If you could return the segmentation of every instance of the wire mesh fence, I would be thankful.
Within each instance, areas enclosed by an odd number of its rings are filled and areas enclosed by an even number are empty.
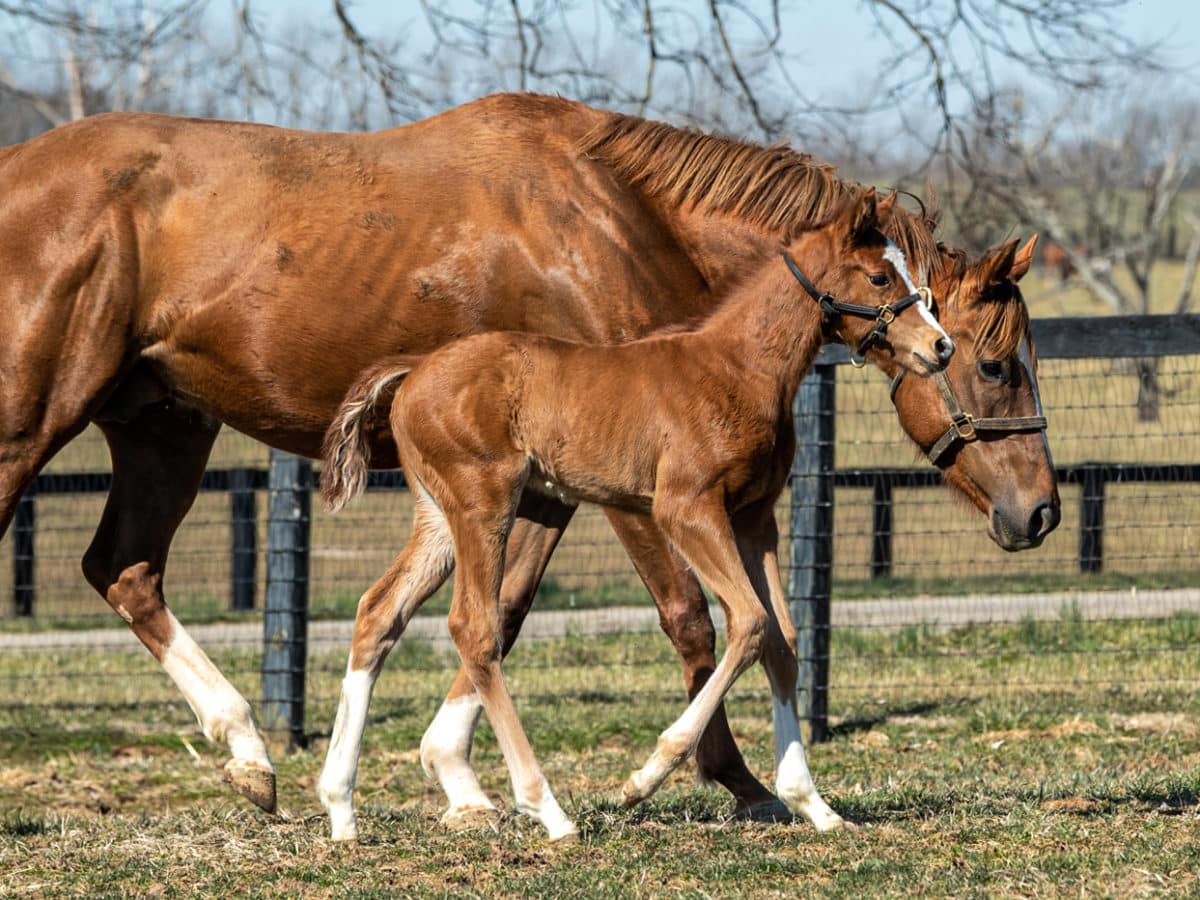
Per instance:
[[[902,435],[878,372],[837,367],[834,426],[832,532],[794,538],[827,540],[831,555],[830,695],[835,714],[858,714],[876,704],[919,703],[931,697],[969,697],[975,686],[1066,692],[1082,682],[1102,682],[1118,689],[1176,681],[1196,672],[1200,623],[1200,355],[1042,360],[1041,385],[1063,502],[1063,522],[1038,551],[1005,554],[987,537],[984,517],[950,493]],[[158,666],[83,579],[78,563],[101,516],[108,460],[102,437],[93,429],[69,446],[49,467],[0,547],[0,728],[65,727],[100,716],[108,728],[148,718],[189,728],[191,713]],[[225,432],[214,450],[204,488],[175,538],[165,579],[168,603],[231,680],[263,713],[263,609],[269,586],[268,450],[243,436]],[[357,598],[402,547],[411,524],[412,500],[404,489],[377,489],[334,517],[312,504],[307,556],[306,728],[321,732],[331,723]],[[550,564],[527,635],[512,658],[513,667],[587,666],[587,653],[543,653],[535,637],[658,630],[654,607],[600,511],[581,507]],[[431,599],[389,667],[426,673],[392,701],[434,707],[450,683],[456,660],[443,625],[449,589]],[[661,667],[661,689],[684,696],[667,640],[638,640],[620,658],[619,668]],[[862,473],[903,469],[883,490]],[[780,522],[787,523],[791,496],[784,498]],[[377,695],[389,697],[386,677]],[[780,552],[788,559],[791,535]]]

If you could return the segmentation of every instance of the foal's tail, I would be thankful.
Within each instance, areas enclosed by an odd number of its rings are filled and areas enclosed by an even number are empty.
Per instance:
[[[365,370],[350,388],[325,436],[322,449],[321,493],[327,510],[336,512],[365,489],[371,454],[369,432],[375,420],[375,409],[386,395],[390,396],[420,359],[414,356],[393,356]]]

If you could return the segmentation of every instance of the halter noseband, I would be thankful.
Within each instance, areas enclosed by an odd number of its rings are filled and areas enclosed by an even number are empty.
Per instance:
[[[888,325],[906,308],[919,301],[931,306],[931,296],[928,288],[919,288],[913,293],[893,303],[874,306],[849,303],[838,300],[827,292],[819,292],[809,279],[804,275],[786,250],[782,256],[792,274],[805,290],[818,304],[827,320],[839,315],[849,315],[875,319],[875,326],[859,343],[851,355],[851,364],[861,368],[865,363],[865,355],[874,346],[885,341]]]
[[[1003,417],[983,418],[964,412],[957,400],[945,369],[932,373],[951,419],[951,425],[925,454],[932,464],[937,465],[940,459],[958,442],[967,443],[979,439],[979,432],[1009,433],[1043,431],[1048,427],[1045,416]],[[902,368],[891,382],[890,397],[894,405],[896,392],[906,372]]]

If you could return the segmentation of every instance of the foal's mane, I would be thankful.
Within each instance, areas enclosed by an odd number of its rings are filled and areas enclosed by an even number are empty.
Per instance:
[[[664,198],[677,206],[732,216],[788,241],[805,228],[826,218],[846,200],[864,189],[861,184],[840,178],[835,167],[783,145],[766,146],[617,113],[609,113],[578,143],[581,152],[608,165],[616,174],[652,196]],[[924,281],[941,272],[942,260],[931,228],[937,214],[916,215],[897,205],[883,231],[898,245]]]

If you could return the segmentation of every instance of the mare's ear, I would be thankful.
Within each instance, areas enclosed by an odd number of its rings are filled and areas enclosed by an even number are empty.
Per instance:
[[[898,196],[897,191],[893,190],[888,196],[881,200],[877,201],[876,209],[879,219],[884,220],[890,216],[894,211]]]
[[[1000,284],[1008,279],[1013,266],[1019,239],[1013,239],[1000,245],[988,249],[976,265],[973,275],[977,290],[982,293],[990,286]]]
[[[847,235],[852,243],[857,242],[867,231],[877,228],[878,222],[878,201],[876,192],[874,188],[869,188],[858,199],[849,203],[846,212],[845,221],[847,229]]]
[[[1009,275],[1014,282],[1019,280],[1028,272],[1031,265],[1035,248],[1038,241],[1038,235],[1034,234],[1027,243],[1016,252]]]

